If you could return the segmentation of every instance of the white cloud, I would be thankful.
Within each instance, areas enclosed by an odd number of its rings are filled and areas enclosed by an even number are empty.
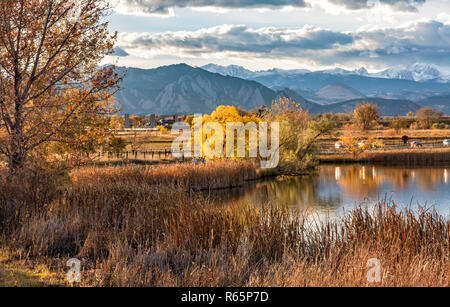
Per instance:
[[[379,5],[392,8],[393,10],[411,12],[417,11],[417,8],[427,1],[425,0],[244,0],[240,1],[234,0],[116,0],[120,2],[115,10],[120,13],[146,15],[150,14],[165,15],[172,15],[174,7],[185,8],[190,8],[218,12],[226,12],[230,9],[247,8],[256,9],[263,12],[268,9],[289,10],[297,8],[307,8],[318,5],[325,9],[328,13],[335,14],[342,14],[349,10],[358,10],[371,9]]]
[[[441,21],[445,23],[450,23],[450,14],[446,13],[441,13],[437,15],[437,20]]]
[[[196,31],[183,31],[152,33],[120,33],[118,40],[118,46],[135,56],[146,58],[154,58],[160,56],[169,56],[196,59],[221,58],[227,59],[231,62],[236,58],[253,58],[292,61],[308,65],[315,63],[320,66],[328,66],[336,64],[349,66],[365,64],[369,66],[387,66],[393,64],[409,64],[417,62],[427,62],[450,67],[450,25],[438,21],[424,20],[405,24],[400,27],[369,27],[352,32],[339,32],[312,26],[285,28],[268,27],[255,29],[242,25],[225,25],[201,29]]]

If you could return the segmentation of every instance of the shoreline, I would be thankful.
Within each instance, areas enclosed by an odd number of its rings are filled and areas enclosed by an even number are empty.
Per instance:
[[[450,148],[445,148],[443,149],[411,149],[399,150],[366,152],[357,157],[354,157],[349,154],[342,154],[318,156],[319,164],[340,164],[363,163],[381,164],[399,166],[411,166],[415,165],[422,166],[438,166],[448,164],[450,164]]]

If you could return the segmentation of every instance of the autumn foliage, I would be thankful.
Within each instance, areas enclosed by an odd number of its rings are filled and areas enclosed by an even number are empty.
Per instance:
[[[377,105],[368,103],[367,102],[362,104],[357,104],[353,115],[353,119],[356,125],[363,131],[371,129],[376,123],[380,118],[380,116]]]
[[[55,142],[59,144],[59,149],[66,152],[82,150],[88,152],[97,145],[104,136],[108,123],[104,116],[114,111],[113,96],[117,90],[120,77],[110,68],[99,69],[98,64],[103,57],[111,52],[114,45],[116,35],[107,33],[107,24],[103,21],[109,7],[108,1],[102,0],[71,1],[59,0],[0,0],[0,153],[6,158],[11,175],[23,167],[32,153],[38,151],[45,153],[48,145]]]

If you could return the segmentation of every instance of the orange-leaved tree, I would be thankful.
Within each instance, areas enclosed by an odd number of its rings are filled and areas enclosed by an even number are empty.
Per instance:
[[[104,18],[108,13],[110,6],[107,0],[68,1],[64,0],[0,0],[0,153],[5,157],[11,175],[24,166],[33,151],[46,146],[50,142],[58,142],[68,144],[75,148],[81,146],[87,139],[91,142],[101,138],[107,125],[106,116],[114,111],[113,96],[118,89],[120,78],[111,67],[98,68],[99,63],[103,57],[111,52],[117,35],[108,33]]]

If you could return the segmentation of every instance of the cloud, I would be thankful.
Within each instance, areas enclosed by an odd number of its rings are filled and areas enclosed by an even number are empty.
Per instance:
[[[435,21],[417,21],[395,28],[378,28],[364,29],[352,32],[338,32],[311,26],[307,26],[296,28],[267,28],[253,29],[243,25],[225,25],[193,31],[184,31],[153,33],[120,33],[118,40],[118,46],[135,56],[147,58],[152,58],[163,55],[190,58],[229,58],[231,62],[233,57],[250,58],[286,59],[301,62],[315,63],[318,65],[371,64],[384,66],[394,64],[408,64],[422,61],[450,67],[450,25]]]
[[[303,0],[120,0],[120,6],[127,9],[128,11],[141,12],[148,14],[169,14],[171,8],[176,7],[184,8],[187,7],[196,8],[209,7],[232,8],[282,8],[287,6],[298,7],[302,8],[307,6],[307,3]]]
[[[389,6],[396,10],[401,11],[409,11],[413,12],[417,11],[417,6],[418,6],[426,2],[426,0],[329,0],[331,3],[339,5],[351,10],[366,9],[370,8],[379,3],[380,4]]]
[[[373,63],[379,66],[388,66],[402,64],[407,65],[419,62],[424,62],[446,67],[450,67],[450,59],[448,55],[450,52],[450,25],[435,21],[419,21],[409,23],[397,28],[369,29],[359,31],[352,34],[355,42],[350,48],[342,48],[333,53],[332,59],[334,63],[350,62]],[[322,63],[328,62],[325,58]]]
[[[123,33],[119,35],[119,45],[126,49],[137,49],[141,50],[146,49],[162,53],[175,51],[181,54],[201,56],[200,55],[222,52],[228,52],[258,54],[269,54],[273,56],[286,54],[302,50],[317,50],[330,49],[334,48],[338,45],[343,45],[352,43],[353,39],[350,35],[309,26],[298,28],[263,28],[254,30],[244,25],[223,25],[215,27],[203,29],[196,31],[184,31],[157,33]]]
[[[207,7],[218,8],[258,8],[279,9],[287,7],[303,8],[310,7],[315,0],[119,0],[119,11],[129,13],[140,14],[173,15],[172,8],[176,7],[183,8],[203,8]],[[330,3],[344,7],[350,10],[369,9],[378,3],[388,6],[398,11],[417,11],[418,6],[426,2],[426,0],[328,0]]]

